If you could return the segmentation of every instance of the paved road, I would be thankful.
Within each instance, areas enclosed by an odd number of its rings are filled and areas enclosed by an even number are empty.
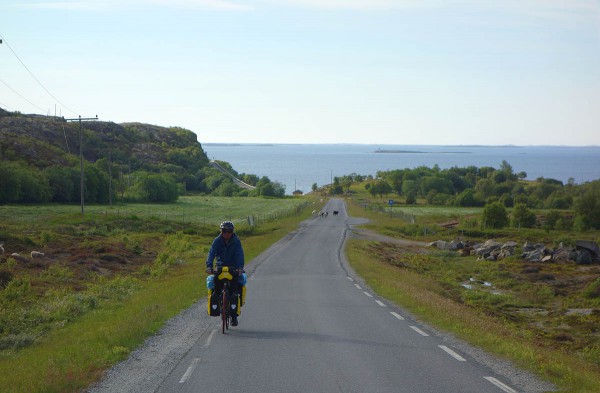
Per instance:
[[[301,229],[264,254],[254,266],[248,284],[247,303],[240,318],[240,325],[222,335],[218,318],[202,317],[208,320],[206,327],[192,348],[180,358],[158,388],[157,392],[271,392],[275,393],[290,392],[378,392],[496,392],[537,391],[532,387],[516,386],[506,375],[495,373],[494,368],[477,361],[444,337],[417,323],[402,311],[371,294],[343,264],[340,250],[350,222],[341,200],[331,200],[325,208],[330,214],[326,217],[316,217],[304,223]],[[332,213],[335,209],[341,213],[336,217]]]

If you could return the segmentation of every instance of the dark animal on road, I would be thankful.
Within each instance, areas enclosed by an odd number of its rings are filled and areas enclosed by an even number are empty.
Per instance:
[[[339,212],[336,210],[334,212],[333,210],[333,215],[338,215]]]

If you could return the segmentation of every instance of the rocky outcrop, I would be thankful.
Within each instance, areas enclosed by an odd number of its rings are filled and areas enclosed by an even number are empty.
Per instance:
[[[596,243],[592,241],[577,241],[575,247],[564,246],[562,243],[556,248],[549,248],[541,243],[535,243],[525,242],[519,251],[518,242],[512,241],[508,241],[503,243],[492,240],[488,240],[483,243],[473,243],[456,240],[449,242],[441,240],[428,243],[428,247],[434,247],[441,250],[456,251],[465,256],[471,255],[476,256],[478,260],[498,261],[516,255],[518,252],[523,260],[531,262],[566,262],[570,261],[579,264],[583,264],[600,263],[600,249]]]

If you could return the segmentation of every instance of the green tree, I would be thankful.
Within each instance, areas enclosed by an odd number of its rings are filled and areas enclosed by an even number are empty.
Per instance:
[[[90,203],[107,203],[109,199],[109,184],[108,174],[100,169],[94,164],[87,163],[84,165],[85,175],[85,179],[84,183],[85,191],[85,200]]]
[[[18,202],[21,194],[21,182],[18,176],[18,164],[11,162],[4,162],[0,161],[0,203],[11,203]]]
[[[402,183],[402,194],[407,196],[411,195],[415,198],[416,198],[418,190],[418,184],[416,180],[408,179],[405,178]]]
[[[600,229],[600,182],[593,188],[589,188],[575,203],[575,210],[577,211],[578,217],[581,221],[585,229],[588,228]]]
[[[381,197],[388,194],[393,191],[391,185],[386,181],[384,180],[380,180],[370,186],[369,192],[374,196],[377,195]]]
[[[482,219],[482,223],[484,226],[496,229],[506,227],[509,223],[509,219],[507,211],[504,205],[500,202],[495,202],[486,204],[483,210]]]
[[[47,179],[39,169],[33,167],[23,166],[17,166],[15,174],[19,180],[20,187],[19,194],[19,202],[28,203],[40,203],[49,202],[51,197],[51,191]]]
[[[520,203],[515,205],[512,215],[512,223],[513,227],[520,228],[520,227],[529,228],[535,226],[536,221],[536,217],[534,212],[529,209],[526,204]]]
[[[71,203],[76,202],[79,198],[79,172],[76,168],[55,166],[51,166],[44,170],[45,174],[48,179],[51,192],[51,201],[58,203]]]
[[[173,179],[169,176],[164,174],[150,174],[143,172],[138,172],[132,193],[135,199],[144,202],[160,203],[163,202],[173,202],[177,200],[178,196],[178,190],[177,185]]]
[[[476,197],[474,189],[470,188],[460,193],[456,198],[454,204],[457,206],[469,207],[472,206],[482,206],[483,202]]]
[[[406,196],[406,198],[405,203],[408,205],[412,205],[416,204],[417,201],[417,197],[415,192],[409,192]]]

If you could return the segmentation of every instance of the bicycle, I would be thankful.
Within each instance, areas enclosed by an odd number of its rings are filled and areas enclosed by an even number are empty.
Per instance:
[[[237,312],[237,308],[238,304],[235,305],[235,309],[233,311],[230,302],[229,297],[230,289],[230,282],[234,279],[234,275],[229,271],[229,267],[226,266],[221,268],[219,272],[215,273],[217,279],[222,282],[222,287],[219,300],[220,308],[220,314],[222,322],[222,334],[225,334],[225,331],[229,329],[231,318],[231,312]]]

